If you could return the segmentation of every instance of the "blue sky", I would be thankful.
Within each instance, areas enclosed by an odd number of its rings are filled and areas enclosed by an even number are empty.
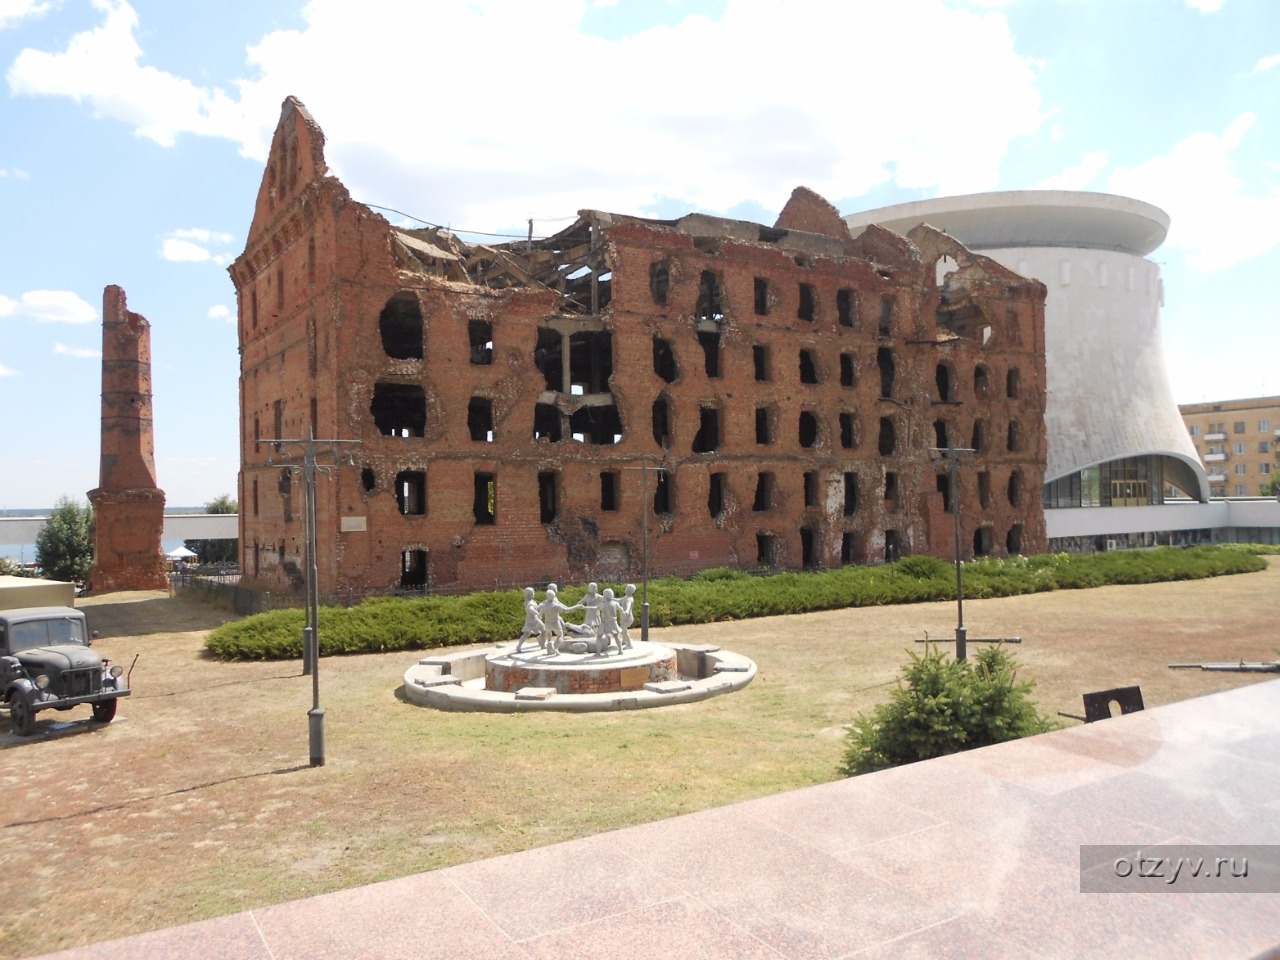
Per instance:
[[[328,162],[358,199],[471,231],[554,231],[583,207],[665,217],[695,209],[771,222],[794,185],[807,184],[847,212],[914,199],[987,190],[1062,188],[1121,193],[1154,203],[1173,217],[1169,240],[1155,253],[1165,277],[1164,348],[1178,401],[1278,394],[1275,278],[1280,277],[1280,6],[1272,0],[751,0],[362,0],[0,0],[0,409],[6,411],[0,508],[47,507],[61,494],[80,499],[97,484],[102,289],[116,283],[151,324],[157,474],[170,506],[198,505],[236,488],[238,375],[234,293],[224,267],[242,250],[268,142],[285,95],[301,98],[326,132]]]

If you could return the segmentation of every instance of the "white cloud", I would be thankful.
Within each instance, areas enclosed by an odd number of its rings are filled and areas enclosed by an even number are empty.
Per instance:
[[[1087,153],[1078,165],[1068,168],[1058,175],[1046,179],[1035,185],[1034,189],[1059,190],[1085,190],[1106,166],[1109,160],[1109,153],[1106,149]]]
[[[100,26],[73,36],[61,54],[25,48],[14,60],[6,77],[13,94],[65,96],[91,105],[96,116],[107,117],[131,124],[137,133],[165,146],[172,146],[180,132],[233,137],[243,123],[238,107],[219,89],[204,89],[171,74],[139,63],[143,52],[135,36],[139,17],[126,0],[91,0],[94,7],[105,14]]]
[[[31,177],[26,171],[19,168],[0,168],[0,180],[11,176],[15,179],[27,180]]]
[[[1170,214],[1171,224],[1167,245],[1185,251],[1187,266],[1200,271],[1220,271],[1280,246],[1274,224],[1280,220],[1280,190],[1261,196],[1248,195],[1232,167],[1231,154],[1239,147],[1256,122],[1256,115],[1247,112],[1234,119],[1220,135],[1198,131],[1179,142],[1166,154],[1153,158],[1133,168],[1115,170],[1109,181],[1112,192],[1151,201]]]
[[[17,371],[2,364],[0,364],[0,377],[18,376],[18,372]]]
[[[54,6],[53,0],[0,0],[0,30],[16,25],[21,20],[42,15]]]
[[[219,264],[227,264],[232,258],[229,254],[212,252],[208,247],[230,243],[233,238],[231,234],[201,228],[176,229],[163,237],[160,253],[163,259],[175,262],[213,262]]]
[[[1187,7],[1202,13],[1215,13],[1219,11],[1226,0],[1185,0]]]
[[[75,36],[62,51],[23,50],[7,75],[13,94],[68,96],[164,145],[186,132],[232,139],[246,157],[264,159],[285,95],[300,94],[327,134],[329,160],[358,198],[401,206],[407,198],[423,198],[414,214],[480,231],[522,222],[531,214],[560,218],[587,205],[633,213],[651,212],[660,198],[721,212],[749,199],[776,210],[799,183],[836,200],[855,197],[891,179],[908,188],[940,193],[972,192],[995,187],[1010,142],[1036,132],[1043,120],[1034,64],[1017,53],[1007,19],[998,11],[956,7],[950,0],[903,0],[882,4],[831,4],[822,0],[729,0],[717,21],[698,15],[613,41],[581,33],[587,0],[479,0],[465,4],[406,4],[392,0],[367,0],[356,14],[347,0],[312,0],[303,9],[304,29],[272,31],[246,52],[251,78],[237,81],[232,95],[149,67],[138,41],[139,17],[124,0],[92,0],[104,16],[100,26]],[[947,105],[945,93],[959,83],[973,90],[1000,90],[1000,107],[974,125],[970,112]],[[388,36],[448,38],[432,45],[428,69],[420,57],[387,54]],[[425,90],[448,122],[424,123],[411,103],[386,91]],[[550,84],[535,106],[522,93],[528,69]],[[789,77],[790,63],[803,63],[804,77]],[[599,77],[603,85],[574,81],[573,76]],[[193,258],[198,252],[181,246],[172,253]]]
[[[86,348],[69,346],[60,342],[54,344],[53,350],[54,354],[76,358],[101,358],[101,350]]]
[[[209,308],[207,312],[207,317],[212,320],[222,320],[229,323],[234,322],[234,318],[230,309],[224,305],[216,305]]]
[[[1274,54],[1262,58],[1254,65],[1253,72],[1257,73],[1264,72],[1273,68],[1280,64],[1280,54]]]
[[[98,320],[98,311],[73,292],[58,290],[34,290],[25,292],[16,300],[0,295],[0,316],[26,316],[42,322],[72,323],[76,324],[92,322]]]

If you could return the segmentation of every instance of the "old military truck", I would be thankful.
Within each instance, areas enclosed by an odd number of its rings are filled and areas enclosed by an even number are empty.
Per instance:
[[[34,732],[36,712],[48,709],[64,711],[81,704],[90,704],[95,721],[108,722],[115,717],[118,700],[131,694],[120,666],[110,664],[90,648],[92,641],[83,612],[73,608],[75,589],[74,584],[14,577],[0,576],[0,685],[13,732],[24,737]]]

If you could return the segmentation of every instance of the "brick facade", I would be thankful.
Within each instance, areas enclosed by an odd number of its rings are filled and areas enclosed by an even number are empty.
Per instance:
[[[299,582],[303,565],[303,492],[293,472],[297,450],[263,441],[308,436],[361,440],[348,466],[344,448],[317,486],[319,588],[326,594],[378,592],[398,587],[443,589],[639,577],[647,523],[650,574],[687,573],[713,566],[784,569],[874,562],[913,553],[953,556],[953,517],[932,447],[978,447],[960,471],[963,554],[1043,551],[1044,393],[1043,288],[926,227],[904,239],[874,226],[854,241],[833,207],[804,187],[797,190],[773,227],[700,215],[662,222],[590,210],[555,237],[494,247],[465,243],[444,230],[401,230],[355,200],[325,168],[322,131],[295,99],[283,106],[245,251],[229,269],[238,293],[241,354],[240,558],[245,576],[270,587]]]

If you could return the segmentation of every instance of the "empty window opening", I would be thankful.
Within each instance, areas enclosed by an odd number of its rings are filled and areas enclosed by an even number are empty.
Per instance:
[[[757,474],[757,479],[753,502],[753,512],[765,512],[772,509],[774,499],[775,477],[772,472],[761,472]]]
[[[819,479],[817,471],[806,471],[803,475],[804,504],[806,508],[818,507],[819,503]]]
[[[881,456],[889,456],[894,454],[896,447],[896,431],[892,419],[888,417],[881,417],[879,425],[878,451]]]
[[[1015,470],[1010,475],[1007,486],[1007,498],[1010,505],[1016,507],[1021,505],[1022,495],[1022,480],[1020,472]]]
[[[254,478],[252,485],[252,515],[256,517],[259,515],[259,488],[257,478]]]
[[[546,524],[554,522],[558,514],[558,478],[556,472],[538,472],[538,487],[540,522]]]
[[[859,495],[857,474],[853,472],[844,472],[843,477],[843,515],[852,516],[858,510],[858,499]]]
[[[1010,556],[1020,554],[1022,547],[1022,524],[1013,524],[1008,531],[1006,538],[1006,553]]]
[[[799,283],[799,289],[797,315],[799,319],[812,322],[816,319],[816,302],[814,289],[812,285],[807,283]]]
[[[617,511],[620,507],[620,474],[616,471],[601,471],[600,476],[600,510],[605,511]]]
[[[708,513],[714,519],[718,519],[723,515],[725,507],[726,481],[726,475],[722,472],[715,472],[710,475],[710,479],[708,495]]]
[[[714,271],[704,270],[700,274],[698,298],[695,313],[696,319],[703,320],[721,321],[724,315],[721,301],[719,281]]]
[[[1006,378],[1006,397],[1013,399],[1018,398],[1020,391],[1020,373],[1018,368],[1010,368],[1007,373]]]
[[[885,398],[892,398],[893,394],[895,375],[895,364],[892,349],[882,347],[877,350],[877,361],[880,377],[880,397]]]
[[[944,512],[948,513],[952,512],[952,503],[950,479],[947,473],[938,473],[935,478],[936,490],[941,496]]]
[[[841,563],[847,565],[856,563],[858,550],[857,541],[857,534],[850,532],[843,532],[841,542]]]
[[[990,527],[982,526],[975,529],[973,537],[973,555],[977,557],[990,555],[992,547],[992,535]]]
[[[1021,446],[1021,438],[1019,424],[1015,421],[1011,421],[1008,426],[1006,447],[1009,452],[1016,452],[1020,450]]]
[[[811,569],[817,565],[818,545],[817,533],[813,527],[800,527],[802,566],[807,569]]]
[[[935,381],[938,399],[944,402],[950,402],[955,400],[953,393],[953,379],[951,370],[945,363],[936,365]]]
[[[653,341],[653,367],[655,374],[665,382],[670,383],[674,382],[677,376],[677,369],[673,351],[670,342],[665,339],[654,336]]]
[[[837,291],[836,300],[839,325],[847,327],[855,327],[856,302],[854,292],[846,287]]]
[[[812,448],[817,446],[819,433],[817,416],[813,411],[801,411],[799,416],[798,433],[799,445],[804,448]]]
[[[816,384],[819,382],[813,350],[803,349],[799,353],[799,364],[800,382],[807,384]]]
[[[428,551],[418,549],[403,551],[401,559],[402,570],[400,580],[401,589],[424,590],[429,584],[428,569]]]
[[[278,480],[278,491],[281,497],[283,518],[287,523],[293,520],[292,500],[292,470],[287,467],[281,470]]]
[[[284,313],[285,291],[284,272],[283,267],[278,267],[276,274],[277,314],[279,315]]]
[[[886,563],[896,562],[901,556],[901,542],[899,532],[895,529],[885,529],[885,542],[884,559]]]
[[[593,445],[611,445],[622,441],[623,427],[616,405],[600,405],[582,407],[570,416],[569,423],[570,434],[575,441]]]
[[[664,449],[669,449],[671,445],[670,403],[666,397],[658,397],[652,405],[652,426],[655,443]]]
[[[493,342],[492,325],[489,321],[477,320],[469,320],[468,329],[470,348],[470,362],[475,365],[491,365],[493,361]]]
[[[753,345],[753,358],[755,381],[767,382],[771,379],[769,359],[769,351],[768,347],[761,345]]]
[[[697,339],[704,352],[704,366],[706,374],[709,378],[720,378],[720,334],[718,330],[700,330],[697,334]]]
[[[474,522],[478,525],[493,525],[496,521],[496,474],[484,472],[475,472],[473,480],[473,510]]]
[[[773,443],[772,417],[770,409],[766,407],[758,407],[755,412],[756,444],[765,445]]]
[[[652,299],[657,306],[667,306],[670,284],[670,270],[666,261],[658,261],[650,264],[650,287]]]
[[[980,507],[984,509],[988,508],[990,504],[990,476],[989,472],[984,471],[977,474],[977,485],[978,499]]]
[[[570,393],[574,395],[589,395],[609,392],[608,382],[612,374],[611,334],[605,331],[586,331],[572,334],[569,339],[570,345]]]
[[[852,354],[842,353],[840,356],[840,382],[843,387],[854,387],[856,384],[856,374],[855,359]]]
[[[774,535],[769,533],[758,532],[756,537],[757,553],[757,566],[772,568],[777,566],[777,554],[776,539]]]
[[[981,398],[988,396],[990,387],[988,371],[985,366],[979,365],[974,368],[973,376],[974,388],[974,395]]]
[[[423,359],[423,319],[417,294],[407,291],[401,291],[389,299],[380,314],[379,325],[384,352],[390,357],[397,359]]]
[[[938,420],[934,422],[935,440],[935,447],[939,449],[949,449],[948,434],[948,428],[946,422],[942,420]]]
[[[896,509],[898,497],[898,476],[896,472],[890,471],[885,473],[884,491],[883,498],[886,504],[890,505],[890,509]]]
[[[534,410],[533,436],[535,440],[545,440],[551,442],[558,442],[562,440],[563,432],[561,414],[554,404],[537,403]]]
[[[374,470],[370,467],[364,467],[361,471],[361,483],[365,492],[373,492],[376,488],[376,475]]]
[[[547,328],[539,328],[534,355],[535,365],[543,375],[547,390],[563,393],[564,387],[563,339],[557,331]]]
[[[700,419],[699,428],[694,438],[692,446],[692,453],[705,453],[714,451],[719,447],[720,439],[720,413],[717,407],[711,406],[701,406],[700,411]]]
[[[426,477],[424,471],[402,471],[396,475],[396,497],[400,513],[407,516],[420,516],[426,514]]]
[[[894,311],[894,298],[887,296],[881,298],[879,319],[878,326],[878,332],[880,336],[891,336]]]
[[[769,297],[768,282],[764,278],[756,277],[753,284],[754,300],[754,312],[758,315],[767,315],[769,312]]]
[[[389,383],[376,383],[370,409],[376,426],[381,435],[401,437],[424,437],[426,422],[426,401],[423,387],[416,385]]]
[[[494,429],[492,405],[492,401],[482,397],[472,397],[468,405],[468,413],[467,422],[471,440],[482,442],[494,442]]]
[[[971,437],[970,447],[977,452],[985,452],[986,448],[986,434],[984,421],[979,419],[974,421]]]
[[[668,472],[664,470],[657,473],[652,505],[654,513],[658,515],[666,515],[673,512],[674,504],[674,499],[671,480]]]
[[[855,429],[854,417],[853,413],[846,412],[839,414],[840,441],[841,447],[845,449],[852,449],[856,447],[857,441]]]

